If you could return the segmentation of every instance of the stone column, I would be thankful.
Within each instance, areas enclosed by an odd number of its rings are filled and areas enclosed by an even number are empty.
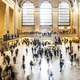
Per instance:
[[[22,17],[21,10],[20,8],[19,17],[19,29],[21,32],[22,24]]]
[[[79,32],[80,34],[80,1],[78,4],[78,32],[79,36],[80,36]]]
[[[78,7],[77,2],[75,2],[74,7],[74,13],[73,11],[74,15],[73,13],[74,19],[74,29],[75,27],[77,34],[78,32]]]
[[[58,8],[56,7],[54,8],[53,9],[52,18],[53,30],[54,32],[54,28],[55,30],[58,26]]]
[[[17,9],[18,11],[17,6],[17,2],[16,2],[14,10],[14,33],[16,34],[17,33],[18,23],[18,13]]]
[[[71,30],[71,34],[73,31],[73,27],[74,23],[73,19],[74,20],[73,12],[73,8],[71,8],[70,11],[70,18]]]
[[[56,31],[57,27],[58,29],[58,9],[59,1],[57,0],[52,0],[51,2],[53,9],[52,17],[52,21],[53,27],[52,25],[53,31],[52,29],[53,32]]]
[[[35,12],[35,31],[38,31],[39,33],[40,29],[40,11],[38,10],[40,10],[36,5]]]
[[[6,5],[6,30],[9,31],[9,7],[10,6]]]

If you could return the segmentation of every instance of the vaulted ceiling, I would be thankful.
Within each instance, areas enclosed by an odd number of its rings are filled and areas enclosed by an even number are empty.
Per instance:
[[[28,1],[32,1],[31,2],[39,4],[41,2],[46,0],[29,0]],[[26,1],[28,0],[21,0],[17,0],[20,7],[25,1]],[[46,1],[51,1],[57,3],[55,2],[63,1],[67,1],[65,0],[48,0]],[[70,2],[71,6],[73,6],[73,2],[76,0],[66,0]],[[15,2],[17,1],[15,0],[14,0]],[[78,2],[79,0],[76,1]]]

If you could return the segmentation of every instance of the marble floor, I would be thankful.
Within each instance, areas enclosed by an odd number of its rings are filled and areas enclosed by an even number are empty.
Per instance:
[[[75,61],[73,66],[71,66],[71,65],[68,53],[66,53],[65,48],[65,47],[69,45],[69,44],[64,45],[66,44],[59,45],[59,46],[61,49],[63,55],[64,63],[63,70],[64,71],[60,72],[59,59],[58,57],[55,58],[54,56],[53,59],[48,65],[47,62],[44,56],[43,57],[41,60],[41,65],[40,67],[38,63],[39,60],[38,59],[36,63],[34,62],[35,64],[32,69],[32,70],[31,72],[30,64],[29,64],[31,60],[33,60],[31,48],[33,47],[31,45],[27,46],[24,44],[25,45],[21,45],[23,44],[19,45],[14,49],[18,48],[19,49],[19,53],[17,57],[17,61],[15,66],[14,64],[14,66],[16,70],[16,74],[17,72],[16,77],[17,75],[17,80],[27,80],[27,76],[30,76],[30,80],[80,80],[80,66],[75,66]],[[22,57],[24,54],[26,58],[25,61],[25,74],[22,68]],[[77,50],[77,44],[73,44],[73,49],[75,54],[76,52],[79,57],[80,55],[80,51]],[[13,64],[13,59],[12,59],[14,55],[12,56],[11,57],[10,51],[9,51],[5,52],[5,53],[10,56],[11,62],[9,63]],[[49,70],[51,71],[53,75],[51,76],[53,77],[49,79]],[[2,57],[0,57],[0,64],[2,64]],[[28,49],[28,53],[26,53],[26,49],[25,51],[26,47]],[[41,70],[40,69],[41,66]]]

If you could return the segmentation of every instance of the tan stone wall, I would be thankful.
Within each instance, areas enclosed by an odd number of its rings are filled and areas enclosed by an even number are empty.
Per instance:
[[[58,23],[58,15],[59,17],[58,13],[58,9],[59,3],[63,0],[48,0],[51,4],[53,8],[52,18],[53,22],[52,29],[54,31],[59,28]],[[69,1],[68,0],[64,0],[69,3],[70,7],[70,26],[67,27],[71,27],[69,28],[73,30],[75,28],[78,33],[78,14],[74,11],[76,11],[75,8],[72,7]],[[46,1],[44,0],[45,1],[35,0],[31,0],[31,2],[35,5],[35,20],[36,18],[35,22],[35,26],[34,27],[35,27],[35,31],[40,31],[40,27],[41,29],[40,24],[40,13],[36,13],[38,11],[39,12],[39,8],[42,2]],[[22,28],[23,33],[25,28],[26,33],[27,32],[29,31],[27,30],[32,31],[33,31],[33,27],[31,27],[26,26],[26,29],[23,25]],[[73,8],[73,10],[71,9]],[[67,29],[67,28],[66,27],[66,29]],[[73,32],[73,31],[72,30],[72,32]]]
[[[9,32],[12,34],[14,34],[14,14],[12,9],[10,7],[9,10]]]
[[[35,27],[33,26],[23,26],[22,29],[23,34],[25,32],[34,32],[35,31]]]
[[[20,9],[17,2],[15,3],[14,4],[13,0],[0,0],[0,37],[2,37],[5,33],[6,35],[7,30],[9,30],[10,34],[18,33],[16,32],[18,31],[16,30],[21,29],[21,12],[18,10]]]
[[[17,33],[18,30],[22,30],[20,31],[24,32],[39,31],[40,31],[40,27],[41,29],[40,24],[40,14],[39,11],[40,13],[39,9],[41,3],[43,3],[39,0],[32,0],[32,1],[35,6],[35,25],[33,26],[22,26],[21,19],[22,21],[21,13],[21,9],[19,7],[17,2],[15,3],[11,0],[0,0],[0,36],[4,35],[7,31],[8,30],[9,30],[11,34],[16,33]],[[58,6],[60,2],[61,1],[55,0],[49,0],[53,8],[53,12],[52,14],[53,22],[52,29],[54,32],[57,28],[58,30]],[[79,23],[80,18],[80,14],[78,11],[78,15],[75,11],[75,9],[72,10],[70,10],[71,15],[70,20],[71,22],[70,27],[71,29],[75,28],[77,32],[80,32],[80,21]],[[70,8],[72,9],[72,7]]]
[[[6,32],[6,17],[5,19],[6,15],[5,13],[6,7],[6,5],[2,2],[0,2],[0,36],[4,35]]]

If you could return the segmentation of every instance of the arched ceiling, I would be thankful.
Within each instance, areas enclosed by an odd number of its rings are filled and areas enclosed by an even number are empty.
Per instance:
[[[38,4],[43,1],[46,1],[44,0],[29,0],[30,1],[36,4]],[[17,0],[20,7],[21,7],[24,2],[28,0],[25,0]],[[49,1],[57,3],[54,1],[58,1],[56,2],[61,1],[67,1],[65,0],[47,0]],[[71,6],[73,6],[73,3],[75,0],[66,0],[70,2]],[[76,0],[78,2],[80,0]],[[15,2],[17,1],[15,0],[14,0]]]

